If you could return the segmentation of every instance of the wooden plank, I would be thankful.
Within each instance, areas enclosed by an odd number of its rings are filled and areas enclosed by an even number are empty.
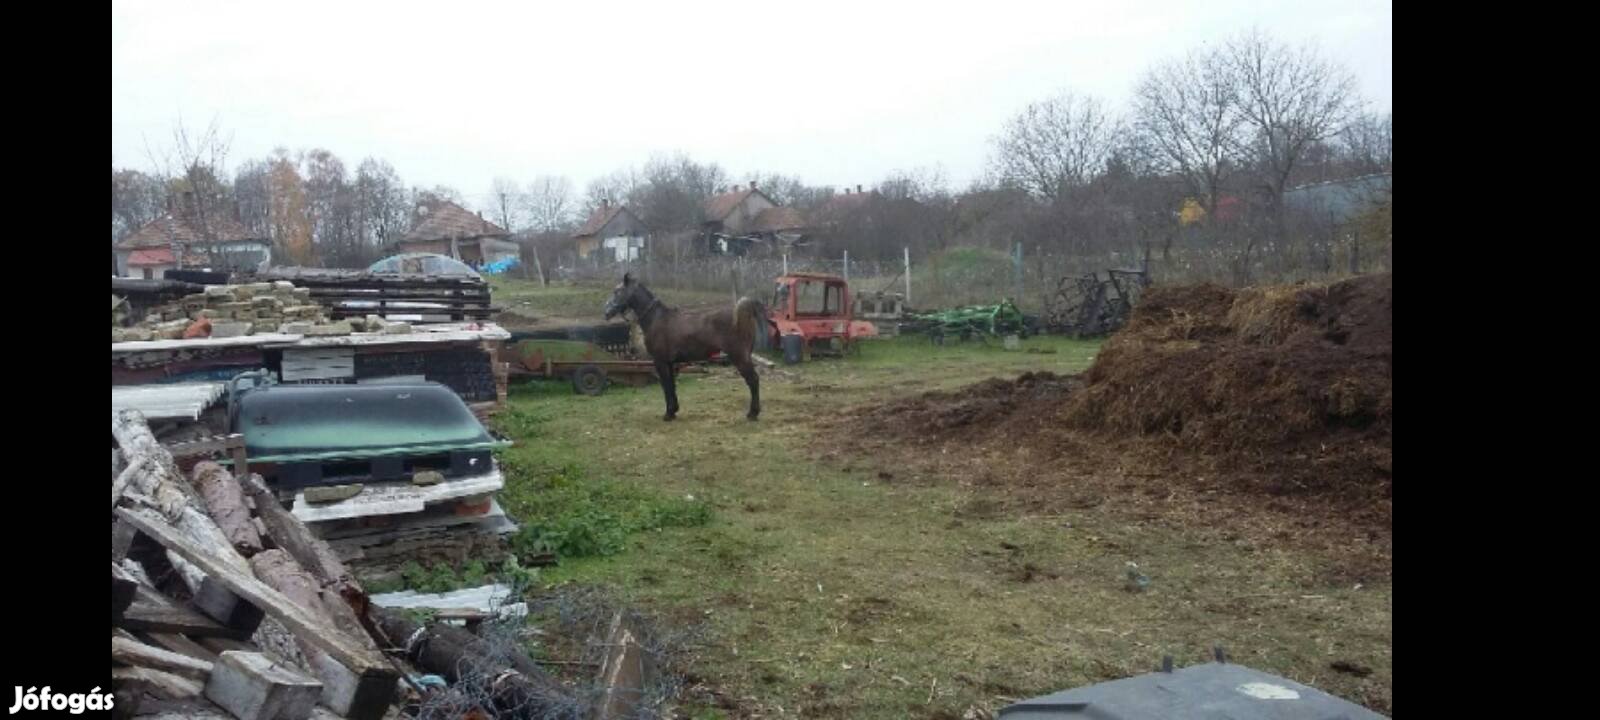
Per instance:
[[[119,625],[130,630],[153,632],[178,633],[199,636],[211,636],[235,638],[248,637],[248,633],[227,627],[188,608],[178,606],[141,584],[136,590],[136,597],[124,613]]]
[[[172,633],[151,632],[145,634],[150,643],[170,651],[181,654],[199,661],[214,662],[219,657],[219,653],[208,649],[199,643],[184,635]]]
[[[153,512],[141,509],[117,508],[116,513],[156,541],[201,568],[207,575],[216,579],[230,590],[256,605],[287,628],[296,636],[323,650],[340,663],[361,675],[373,674],[398,675],[384,659],[356,645],[303,609],[291,602],[281,593],[196,546],[165,523]]]
[[[244,446],[244,439],[242,434],[231,434],[195,440],[175,443],[166,445],[169,452],[175,457],[186,457],[217,452],[230,452],[235,449]]]
[[[161,648],[152,646],[129,638],[113,635],[112,640],[112,649],[111,656],[113,661],[135,666],[170,672],[179,675],[202,680],[210,674],[213,666],[211,662],[207,662]]]
[[[235,638],[219,637],[201,637],[198,641],[202,647],[218,654],[232,650],[247,651],[253,651],[258,650],[255,646]]]
[[[199,696],[204,688],[199,682],[171,673],[139,667],[118,667],[112,669],[113,682],[129,682],[142,684],[145,691],[163,699],[177,700]]]
[[[190,339],[122,342],[112,344],[112,355],[165,350],[208,349],[234,347],[252,347],[273,344],[292,343],[301,339],[303,335],[276,333],[225,338],[204,338]]]
[[[427,506],[453,500],[498,492],[504,488],[504,477],[497,469],[483,475],[449,480],[430,486],[416,486],[408,482],[399,482],[367,485],[361,494],[343,501],[325,504],[313,504],[306,501],[304,490],[297,492],[292,513],[303,522],[308,523],[363,517],[420,512]]]
[[[121,619],[126,611],[132,604],[137,593],[138,583],[129,572],[119,566],[114,559],[112,566],[112,589],[113,623]]]

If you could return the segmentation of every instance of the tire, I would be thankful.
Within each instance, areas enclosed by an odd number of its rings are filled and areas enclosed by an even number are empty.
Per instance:
[[[585,365],[575,370],[572,376],[572,385],[576,393],[591,396],[597,396],[603,393],[608,385],[609,381],[603,369],[594,365]]]

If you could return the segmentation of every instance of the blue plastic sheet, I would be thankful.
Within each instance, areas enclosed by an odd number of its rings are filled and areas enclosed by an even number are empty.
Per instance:
[[[508,257],[483,266],[480,271],[483,274],[500,274],[518,266],[518,259],[514,257]]]

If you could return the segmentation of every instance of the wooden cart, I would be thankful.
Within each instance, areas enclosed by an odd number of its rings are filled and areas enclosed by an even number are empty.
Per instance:
[[[656,379],[655,367],[650,361],[621,359],[588,342],[551,340],[523,340],[510,347],[514,358],[511,364],[513,377],[532,377],[552,379],[569,378],[575,392],[591,396],[601,394],[613,380],[635,386],[643,386]]]

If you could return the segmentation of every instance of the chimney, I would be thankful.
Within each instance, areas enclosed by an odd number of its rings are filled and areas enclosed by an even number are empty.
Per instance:
[[[756,182],[754,181],[750,181],[749,185],[749,189],[752,191],[756,190]]]
[[[610,198],[606,197],[602,199],[602,209],[609,209],[609,199]]]
[[[860,183],[856,186],[856,190],[857,194],[861,194],[864,192],[862,188],[863,187]]]
[[[240,203],[236,201],[233,206],[233,218],[235,222],[242,222],[242,212]]]
[[[168,213],[170,214],[174,211],[175,207],[175,198],[172,194],[168,194],[166,201],[166,208]]]
[[[848,196],[852,194],[852,189],[847,186],[844,190],[844,194]]]
[[[192,213],[195,209],[195,196],[193,191],[184,191],[184,210]]]

